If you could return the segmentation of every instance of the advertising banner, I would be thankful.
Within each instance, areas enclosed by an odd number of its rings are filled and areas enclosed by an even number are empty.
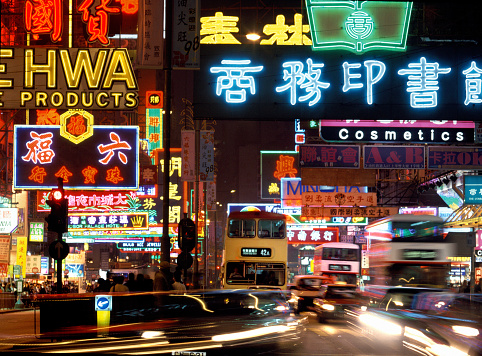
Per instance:
[[[199,17],[200,9],[198,0],[186,0],[182,1],[173,2],[173,25],[172,34],[173,38],[172,43],[172,67],[175,69],[199,69],[200,63],[200,24]]]
[[[436,143],[441,144],[470,143],[474,143],[474,122],[453,120],[376,120],[320,120],[320,136],[324,141],[333,142],[363,142],[406,143]]]
[[[482,204],[482,176],[478,176],[464,175],[464,204]]]
[[[348,193],[344,193],[304,192],[302,195],[302,206],[348,206],[352,207],[359,206],[376,206],[377,200],[376,193],[358,193],[352,192]]]
[[[261,199],[281,199],[281,183],[284,178],[299,178],[300,172],[298,165],[298,152],[294,151],[260,151]]]
[[[29,241],[32,242],[44,242],[44,233],[45,223],[43,222],[29,222]]]
[[[181,175],[182,181],[194,182],[196,179],[196,163],[195,156],[196,152],[195,141],[195,130],[183,130],[181,131],[182,167],[182,173]]]
[[[449,146],[451,147],[439,146],[428,146],[428,154],[427,161],[428,169],[473,169],[478,170],[482,164],[482,147],[457,147]]]
[[[199,135],[199,169],[200,181],[214,181],[214,131],[210,130],[200,130]]]
[[[288,228],[288,244],[322,244],[326,242],[339,242],[339,235],[338,228],[307,227],[306,229]]]
[[[310,218],[325,217],[356,217],[379,218],[388,216],[393,215],[398,213],[398,207],[378,207],[374,206],[372,207],[359,207],[347,208],[325,207],[301,207],[301,213],[302,217]]]
[[[363,146],[363,165],[365,169],[425,169],[425,146]]]
[[[8,264],[9,260],[10,252],[10,236],[0,235],[0,262],[4,262]]]
[[[307,168],[353,168],[357,169],[360,168],[360,146],[356,145],[300,145],[299,161],[300,167]]]
[[[26,274],[26,270],[27,252],[27,237],[17,237],[16,258],[16,265],[21,266],[21,269],[23,278],[25,278]]]
[[[0,102],[3,109],[44,109],[48,108],[65,109],[79,109],[124,110],[135,109],[138,105],[138,85],[127,49],[123,48],[90,48],[86,49],[74,48],[65,49],[59,48],[22,48],[2,48],[2,53],[0,57],[4,79],[0,85],[2,95]]]
[[[347,51],[314,51],[308,46],[258,46],[254,51],[252,46],[236,45],[214,45],[204,46],[201,55],[202,68],[195,72],[194,104],[196,118],[212,118],[216,120],[292,120],[297,117],[306,120],[325,118],[332,120],[356,119],[361,120],[410,118],[410,120],[449,120],[478,121],[482,112],[481,95],[477,89],[482,63],[478,58],[479,50],[474,46],[460,46],[445,44],[437,47],[412,47],[401,55],[395,55],[389,51],[358,53]],[[422,78],[433,78],[427,84]]]
[[[64,189],[113,190],[137,189],[139,185],[139,128],[135,126],[85,126],[81,120],[82,135],[73,137],[71,133],[77,130],[74,125],[59,126],[41,125],[36,126],[26,125],[15,125],[14,130],[15,143],[14,148],[14,188],[19,189],[43,189],[56,188],[58,184],[58,177],[63,178]]]
[[[0,208],[0,234],[7,234],[11,233],[17,228],[18,224],[18,209],[16,208]]]
[[[98,230],[147,230],[149,223],[149,212],[136,212],[126,211],[124,212],[96,213],[71,213],[68,217],[68,230],[71,231]]]

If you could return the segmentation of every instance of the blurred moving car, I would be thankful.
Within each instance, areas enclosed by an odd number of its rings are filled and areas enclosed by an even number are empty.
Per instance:
[[[300,312],[305,311],[312,307],[314,298],[319,297],[320,289],[321,285],[333,282],[331,278],[325,276],[305,275],[295,275],[293,286],[291,286],[291,292],[290,296],[289,303],[295,314],[299,314]]]
[[[387,289],[385,293],[381,299],[371,297],[370,307],[388,310],[389,309],[411,309],[413,301],[416,295],[423,293],[439,293],[446,292],[449,290],[436,288],[420,287],[396,286]]]
[[[412,295],[411,304],[406,303],[406,309],[391,302],[381,309],[373,308],[360,315],[359,320],[363,332],[373,338],[377,338],[386,342],[397,342],[404,347],[424,355],[446,355],[455,356],[468,355],[473,356],[482,355],[482,294],[460,294],[436,291],[429,293],[419,293]],[[391,308],[392,303],[396,308]]]
[[[330,284],[326,285],[322,285],[320,289],[320,294],[319,298],[315,298],[313,302],[313,310],[317,315],[317,320],[321,323],[326,322],[326,319],[343,319],[349,316],[354,317],[358,316],[360,312],[366,310],[366,302],[362,295],[357,292],[357,286],[352,284]]]

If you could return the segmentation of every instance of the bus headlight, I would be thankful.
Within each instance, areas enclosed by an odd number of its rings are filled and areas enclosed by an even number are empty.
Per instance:
[[[320,307],[323,309],[328,311],[332,311],[335,310],[335,306],[330,304],[324,304]]]

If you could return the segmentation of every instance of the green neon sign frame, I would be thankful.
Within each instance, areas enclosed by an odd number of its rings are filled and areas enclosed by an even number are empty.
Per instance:
[[[306,0],[306,5],[311,33],[313,50],[327,50],[344,49],[360,54],[372,50],[402,51],[406,50],[406,43],[413,2],[386,1],[341,1],[319,0]]]

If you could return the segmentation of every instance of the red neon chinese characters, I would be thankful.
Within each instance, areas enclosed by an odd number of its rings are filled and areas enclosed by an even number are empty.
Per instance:
[[[124,180],[120,175],[120,171],[118,167],[114,167],[114,168],[107,170],[107,175],[106,180],[115,184],[116,184],[119,182]]]
[[[62,166],[60,170],[54,175],[57,177],[62,178],[64,183],[67,183],[69,179],[73,174],[69,171],[68,170],[65,166]]]
[[[294,178],[297,172],[296,168],[293,167],[294,162],[295,158],[293,157],[288,156],[280,155],[279,159],[276,163],[276,167],[277,169],[274,173],[274,177],[280,179],[284,177],[288,174],[291,178]]]
[[[84,183],[86,184],[91,183],[95,184],[95,176],[98,172],[98,170],[90,166],[88,166],[88,167],[82,170],[82,173],[85,178]]]
[[[44,182],[44,178],[47,174],[44,168],[36,166],[32,169],[31,174],[29,177],[29,180],[42,184]]]
[[[122,5],[122,12],[126,14],[134,14],[134,13],[138,12],[138,0],[120,0]]]
[[[87,32],[90,36],[88,39],[89,42],[93,42],[97,40],[104,45],[108,45],[109,43],[108,34],[109,14],[115,13],[114,14],[122,12],[116,7],[110,7],[112,0],[100,0],[101,4],[95,7],[95,15],[91,15],[90,9],[95,1],[93,0],[84,0],[78,8],[77,11],[82,13],[82,20],[87,26]]]
[[[77,136],[81,135],[86,132],[86,128],[84,120],[82,116],[77,115],[70,118],[69,123],[67,126],[67,131],[72,134],[72,135]]]
[[[98,161],[104,165],[109,163],[111,159],[114,155],[114,150],[128,149],[130,151],[131,147],[127,142],[121,141],[120,136],[113,132],[112,132],[110,134],[110,138],[113,143],[105,145],[102,144],[97,147],[98,151],[102,154],[107,153],[107,155],[102,159]],[[127,163],[127,157],[123,152],[118,152],[118,156],[122,163],[125,164]]]
[[[39,125],[59,125],[60,123],[60,116],[56,109],[47,109],[43,110],[38,108],[37,113],[37,120],[36,124]]]
[[[25,0],[24,23],[27,31],[33,34],[35,39],[38,39],[38,34],[50,34],[51,40],[53,42],[57,42],[61,39],[62,31],[62,0]]]
[[[36,164],[38,160],[40,164],[52,163],[52,160],[55,155],[54,151],[49,148],[52,142],[53,133],[49,132],[43,134],[39,134],[31,130],[30,135],[33,140],[26,143],[26,145],[29,150],[26,156],[22,156],[22,159],[27,162],[31,161]]]

